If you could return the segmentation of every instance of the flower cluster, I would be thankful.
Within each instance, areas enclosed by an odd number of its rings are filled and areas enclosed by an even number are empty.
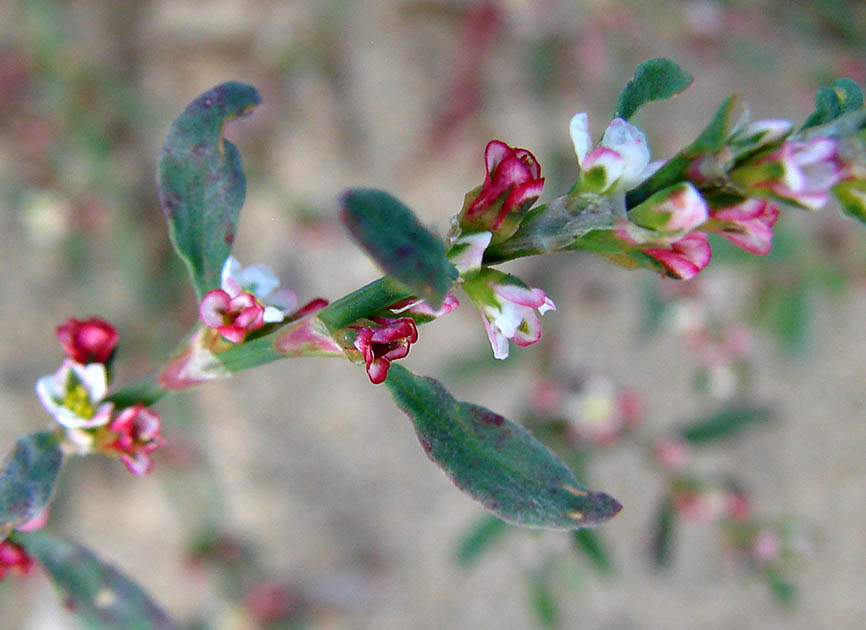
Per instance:
[[[113,326],[97,317],[84,321],[69,319],[57,328],[57,336],[67,356],[56,373],[40,378],[36,384],[36,393],[45,408],[63,429],[67,444],[80,455],[95,451],[118,456],[133,474],[144,475],[152,469],[151,453],[163,442],[160,433],[160,418],[157,413],[141,404],[122,409],[114,419],[115,405],[106,400],[108,385],[108,368],[116,348],[118,336]]]

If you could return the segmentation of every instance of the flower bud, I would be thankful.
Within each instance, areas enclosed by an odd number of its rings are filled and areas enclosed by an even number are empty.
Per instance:
[[[83,321],[71,318],[67,320],[56,329],[57,337],[67,356],[74,361],[81,364],[96,363],[106,363],[112,355],[118,342],[118,333],[112,325],[96,316]]]
[[[765,255],[769,253],[772,247],[773,233],[772,229],[779,216],[779,210],[776,205],[766,199],[751,198],[739,204],[711,211],[711,220],[706,229],[718,233],[739,247],[751,253],[758,255]]]
[[[12,571],[21,575],[29,573],[33,566],[33,561],[24,548],[8,540],[4,540],[0,542],[0,581],[4,577],[7,572]]]
[[[501,242],[514,234],[525,214],[542,192],[544,178],[540,177],[541,168],[537,160],[528,150],[510,147],[503,142],[494,140],[488,144],[485,151],[486,175],[482,186],[467,193],[458,221],[461,230],[465,232],[476,232],[487,231],[492,233],[494,242]]]
[[[653,230],[662,236],[676,240],[687,234],[707,221],[709,214],[706,202],[697,190],[691,183],[684,182],[658,191],[629,212],[629,219],[638,225]]]
[[[161,422],[159,414],[140,403],[125,409],[105,427],[114,435],[113,440],[105,447],[118,453],[125,466],[133,474],[139,476],[149,473],[153,466],[150,454],[164,442],[160,434]]]
[[[705,234],[701,232],[692,232],[672,244],[667,248],[654,248],[644,249],[643,253],[649,256],[663,265],[667,275],[673,278],[687,280],[692,278],[709,263],[711,256],[711,250]]]
[[[650,154],[646,138],[642,131],[621,118],[615,118],[606,129],[599,145],[590,151],[591,139],[588,128],[588,118],[586,113],[578,113],[570,120],[569,131],[581,171],[577,187],[582,192],[608,193],[618,191],[626,191],[636,186],[655,170],[655,166],[650,164]]]
[[[369,320],[372,325],[353,325],[348,328],[356,332],[352,344],[363,360],[371,383],[379,384],[385,381],[391,361],[403,358],[408,355],[411,344],[416,342],[418,338],[417,326],[411,317],[404,317],[393,319],[376,317]]]

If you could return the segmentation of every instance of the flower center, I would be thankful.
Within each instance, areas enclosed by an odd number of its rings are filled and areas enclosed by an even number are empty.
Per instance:
[[[66,397],[63,402],[63,406],[71,410],[77,416],[81,418],[92,418],[94,414],[94,408],[91,402],[89,393],[82,383],[73,383],[67,389]]]

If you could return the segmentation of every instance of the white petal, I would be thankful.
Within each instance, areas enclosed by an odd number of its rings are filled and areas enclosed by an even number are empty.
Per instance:
[[[244,268],[240,273],[238,280],[244,290],[252,293],[260,299],[263,300],[273,292],[279,285],[279,281],[276,275],[267,265],[255,264]]]
[[[650,154],[646,137],[640,129],[620,118],[615,118],[607,128],[600,144],[616,151],[625,159],[624,171],[616,187],[621,190],[627,190],[640,183],[642,174],[649,164]]]
[[[579,164],[582,164],[584,158],[589,150],[592,143],[588,128],[588,117],[586,113],[577,113],[572,118],[569,125],[569,132]]]

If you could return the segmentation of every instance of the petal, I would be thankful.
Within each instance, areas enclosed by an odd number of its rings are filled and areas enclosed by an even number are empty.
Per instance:
[[[516,284],[503,282],[492,287],[496,294],[511,303],[527,307],[536,308],[542,307],[547,302],[547,297],[544,291],[538,288],[527,287]]]
[[[237,282],[242,271],[242,267],[237,259],[230,255],[226,259],[221,271],[221,287],[224,287],[225,281],[230,278],[233,278]]]
[[[579,165],[583,168],[583,161],[592,143],[588,128],[588,117],[586,113],[577,113],[571,119],[569,125],[569,132]]]
[[[486,317],[484,313],[480,313],[482,321],[488,336],[495,358],[501,360],[507,359],[509,355],[508,339],[504,336],[498,328],[494,326],[490,320]]]
[[[205,294],[201,302],[199,309],[200,318],[204,324],[210,328],[215,328],[223,324],[223,315],[228,311],[231,299],[228,293],[221,289],[215,289]]]
[[[280,309],[273,306],[265,306],[263,314],[263,322],[268,323],[275,323],[282,322],[285,318],[285,313]]]
[[[295,292],[290,289],[283,289],[269,294],[265,300],[266,304],[287,312],[292,312],[297,308],[298,302]]]
[[[262,299],[268,297],[279,285],[279,280],[274,272],[268,266],[261,264],[255,264],[247,267],[242,270],[238,278],[243,290],[249,292]]]
[[[506,143],[496,140],[489,142],[485,149],[485,156],[486,168],[488,176],[495,171],[504,158],[510,155],[513,155],[513,151]]]
[[[458,270],[462,275],[480,268],[482,261],[484,252],[490,243],[493,234],[487,230],[482,232],[471,233],[462,236],[453,243],[449,251],[449,257],[451,262]]]
[[[90,400],[95,403],[103,399],[107,391],[107,372],[104,364],[100,363],[92,363],[85,366],[74,363],[70,367],[84,386],[88,393]]]
[[[518,346],[524,347],[532,344],[536,342],[541,338],[542,328],[539,317],[533,312],[529,311],[525,316],[523,321],[516,331],[513,340]]]
[[[377,358],[367,365],[367,371],[368,377],[372,384],[380,384],[386,380],[388,370],[390,366],[390,362],[386,359],[382,358]]]
[[[611,188],[622,179],[627,165],[625,159],[619,152],[607,147],[599,146],[588,153],[581,165],[581,179],[588,182],[593,189],[603,192]],[[591,172],[601,170],[603,174],[599,181],[595,181],[598,176]]]
[[[650,154],[646,137],[640,129],[621,118],[616,118],[611,121],[602,138],[601,145],[612,149],[621,155],[625,162],[623,173],[617,185],[619,190],[627,190],[640,183],[642,174],[649,164]]]

